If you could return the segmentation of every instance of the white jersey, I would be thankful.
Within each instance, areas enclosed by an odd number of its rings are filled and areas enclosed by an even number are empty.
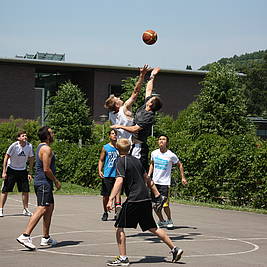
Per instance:
[[[122,106],[117,113],[111,112],[109,112],[109,120],[110,120],[112,125],[116,124],[119,125],[128,126],[132,126],[133,124],[133,119],[129,120],[127,116],[125,114],[123,109],[124,107]],[[122,138],[131,139],[132,134],[124,130],[120,129],[116,129],[118,133],[117,137],[118,139]]]
[[[155,184],[164,185],[170,185],[171,183],[171,174],[172,166],[173,164],[177,164],[179,161],[178,157],[172,152],[168,150],[164,153],[161,152],[160,149],[156,149],[158,150],[154,150],[151,154],[151,159],[154,163],[153,176],[153,180]]]
[[[26,142],[25,146],[21,146],[19,142],[20,141],[18,141],[11,144],[6,153],[7,154],[11,157],[8,159],[7,166],[15,170],[24,170],[26,169],[26,165],[28,158],[29,157],[33,157],[34,155],[33,148],[31,144],[27,142]]]

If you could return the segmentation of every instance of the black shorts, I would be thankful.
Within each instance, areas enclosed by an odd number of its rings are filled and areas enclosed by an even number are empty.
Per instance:
[[[153,217],[152,210],[152,204],[150,200],[147,201],[137,202],[124,202],[122,206],[122,208],[117,219],[115,223],[115,227],[122,228],[137,228],[138,223],[139,224],[143,232],[152,228],[157,228],[157,226]]]
[[[49,206],[50,204],[54,204],[53,189],[53,188],[51,185],[47,184],[44,184],[40,185],[34,185],[35,192],[37,199],[37,206]]]
[[[29,186],[28,174],[27,170],[15,170],[9,167],[7,169],[7,177],[4,181],[2,188],[2,193],[11,192],[13,192],[14,187],[17,182],[17,187],[19,192],[28,192],[30,191]]]
[[[158,190],[161,195],[167,197],[167,201],[164,203],[163,207],[168,207],[169,205],[169,197],[170,199],[169,188],[170,188],[169,185],[163,185],[155,184]]]
[[[116,180],[114,177],[106,177],[102,179],[101,195],[104,196],[108,196],[112,193],[111,192]]]

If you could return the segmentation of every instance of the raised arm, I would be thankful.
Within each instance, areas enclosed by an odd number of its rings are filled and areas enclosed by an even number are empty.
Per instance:
[[[147,83],[146,87],[146,91],[145,98],[146,98],[152,95],[153,87],[154,83],[154,79],[156,75],[157,75],[160,70],[160,69],[161,68],[157,67],[153,69],[151,73],[149,81]]]
[[[147,64],[145,64],[144,67],[139,69],[140,71],[139,77],[136,83],[133,91],[129,99],[125,101],[125,102],[124,106],[126,110],[130,110],[133,104],[136,100],[140,91],[146,74],[149,70],[149,68]]]

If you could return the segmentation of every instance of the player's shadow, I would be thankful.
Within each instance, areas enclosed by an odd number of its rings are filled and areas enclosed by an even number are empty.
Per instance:
[[[175,226],[171,228],[166,229],[169,230],[185,229],[199,229],[197,227],[185,226]]]
[[[52,246],[38,248],[41,249],[55,248],[62,247],[73,246],[78,245],[83,242],[85,241],[74,241],[70,240],[72,241],[63,241],[59,242],[55,245],[51,247]]]
[[[135,261],[132,261],[131,259],[131,264],[149,263],[171,263],[171,261],[166,259],[165,257],[159,256],[145,256],[145,257],[139,260]],[[179,264],[184,264],[186,263],[182,262],[181,263],[180,261],[175,263]]]
[[[21,213],[16,213],[14,214],[6,214],[3,216],[8,217],[12,217],[15,216],[13,217],[17,216],[15,217],[19,216],[24,217],[28,217],[30,216],[26,216]]]
[[[156,243],[160,243],[161,241],[158,237],[151,233],[135,233],[137,234],[127,235],[127,238],[132,237],[145,237],[146,242],[147,241],[150,241]],[[200,233],[187,233],[185,234],[177,235],[177,236],[172,234],[170,235],[171,239],[175,241],[176,240],[193,240],[195,235],[196,236],[203,235]]]

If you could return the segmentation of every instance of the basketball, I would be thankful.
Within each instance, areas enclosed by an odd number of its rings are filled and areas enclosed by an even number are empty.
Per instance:
[[[150,45],[154,44],[157,40],[157,33],[155,31],[151,30],[148,30],[144,32],[142,36],[143,41],[148,45]]]

